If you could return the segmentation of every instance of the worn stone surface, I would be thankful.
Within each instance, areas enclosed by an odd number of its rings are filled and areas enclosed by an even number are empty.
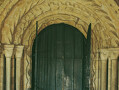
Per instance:
[[[25,37],[27,36],[29,40],[29,38],[34,38],[33,32],[35,35],[35,22],[38,21],[39,21],[39,31],[43,29],[45,27],[51,24],[55,23],[59,23],[63,22],[74,26],[77,27],[86,37],[87,28],[90,22],[91,24],[92,22],[92,31],[95,36],[96,36],[98,44],[100,44],[100,47],[115,47],[119,46],[119,18],[119,13],[118,15],[119,9],[118,11],[119,8],[117,4],[116,4],[114,0],[107,0],[103,1],[97,0],[69,0],[53,0],[55,1],[49,0],[23,0],[14,0],[11,2],[8,0],[7,2],[3,2],[3,6],[1,5],[0,13],[0,18],[1,18],[0,22],[1,40],[2,43],[6,43],[10,44],[11,43],[20,44],[24,44],[28,45],[28,42],[26,43]],[[33,41],[28,41],[31,42]]]
[[[99,66],[98,68],[99,62],[96,60],[98,60],[97,53],[96,53],[98,49],[107,48],[115,48],[119,47],[119,4],[118,0],[0,0],[0,43],[5,44],[24,45],[24,50],[23,61],[23,69],[22,83],[24,90],[31,88],[31,79],[30,81],[31,73],[31,67],[32,59],[31,61],[32,46],[35,36],[36,25],[35,24],[37,20],[39,28],[38,32],[39,32],[44,28],[48,26],[49,25],[59,23],[65,23],[71,25],[75,27],[83,33],[85,37],[87,37],[88,24],[92,23],[92,39],[91,43],[92,53],[92,60],[95,60],[92,65],[94,72],[98,72]],[[93,78],[96,77],[97,73],[93,73]],[[114,54],[110,54],[107,56],[111,56],[115,58]],[[94,83],[94,87],[97,88],[97,84],[95,85]],[[106,56],[102,57],[100,58],[106,58],[104,57]]]

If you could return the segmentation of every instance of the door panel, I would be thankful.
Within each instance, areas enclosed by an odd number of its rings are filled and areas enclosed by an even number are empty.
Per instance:
[[[83,80],[83,84],[84,82],[83,86],[83,90],[89,90],[90,88],[90,84],[89,86],[90,82],[90,61],[91,63],[90,59],[91,45],[91,23],[88,28],[87,38],[88,39],[84,40],[84,44],[85,48],[84,49],[84,53],[83,66],[83,77],[84,75]]]
[[[68,24],[65,28],[64,43],[64,90],[73,90],[74,84],[74,80],[73,76],[74,77],[73,72],[74,66],[73,68],[74,61],[73,63],[74,57],[74,33],[72,28],[74,27],[68,27]]]
[[[38,88],[35,90],[82,90],[84,84],[86,83],[83,83],[83,69],[84,47],[84,41],[86,40],[82,33],[75,28],[71,26],[64,24],[55,24],[45,28],[44,30],[39,33],[38,38],[37,48],[38,50],[39,51],[35,52],[35,44],[34,42],[32,52],[33,68],[33,72],[34,74],[35,64],[33,63],[37,62],[37,75],[33,75],[32,80],[32,89],[34,90],[34,87]],[[37,79],[37,84],[38,85],[34,86],[34,77],[38,78]],[[35,53],[37,53],[39,59],[35,60]]]
[[[74,90],[82,90],[82,60],[81,59],[79,60],[80,59],[75,59],[74,62]]]

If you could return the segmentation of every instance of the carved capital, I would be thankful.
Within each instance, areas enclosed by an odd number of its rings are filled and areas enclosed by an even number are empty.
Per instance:
[[[99,50],[100,54],[100,59],[103,60],[107,60],[108,56],[108,52],[107,49],[101,49]]]
[[[15,54],[16,58],[21,58],[23,53],[24,46],[20,45],[18,46],[16,46],[15,49]]]
[[[119,48],[108,48],[106,49],[101,49],[99,50],[100,54],[100,55],[101,60],[106,60],[108,58],[117,60],[116,59],[118,58],[119,54]]]
[[[117,60],[117,59],[119,55],[119,48],[110,48],[109,50],[108,48],[109,56],[112,60],[113,59]]]
[[[10,58],[11,57],[13,53],[14,45],[4,45],[4,51],[6,58]]]

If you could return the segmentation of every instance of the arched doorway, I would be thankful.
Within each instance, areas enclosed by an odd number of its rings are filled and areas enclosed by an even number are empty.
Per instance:
[[[32,79],[32,90],[34,90],[35,87],[36,89],[37,90],[89,90],[87,89],[83,89],[86,84],[84,80],[83,82],[83,78],[85,77],[85,70],[86,66],[84,60],[85,52],[85,45],[86,39],[80,31],[73,27],[69,25],[65,24],[61,23],[63,24],[54,24],[47,27],[39,33],[37,40],[37,51],[35,51],[35,48],[36,44],[34,40],[34,42],[32,50],[32,66],[33,70]],[[37,62],[36,74],[34,74],[35,66],[35,62]],[[35,55],[37,52],[37,60],[35,60],[36,55]],[[36,81],[34,81],[34,76],[36,79]]]

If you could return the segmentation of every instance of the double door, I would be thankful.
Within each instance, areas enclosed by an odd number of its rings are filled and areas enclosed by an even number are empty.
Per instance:
[[[33,72],[32,77],[32,89],[35,90],[83,90],[83,89],[86,85],[85,84],[86,82],[84,81],[86,76],[85,71],[86,67],[85,62],[85,45],[86,39],[80,31],[79,31],[75,28],[66,24],[55,24],[45,28],[45,29],[40,32],[37,38],[37,44],[35,40],[34,43],[32,51],[32,64],[33,62],[32,68]],[[84,90],[88,90],[89,89],[84,89]],[[34,58],[37,57],[37,59]],[[35,66],[36,64],[37,66],[37,67]],[[37,51],[36,49],[37,46]]]

